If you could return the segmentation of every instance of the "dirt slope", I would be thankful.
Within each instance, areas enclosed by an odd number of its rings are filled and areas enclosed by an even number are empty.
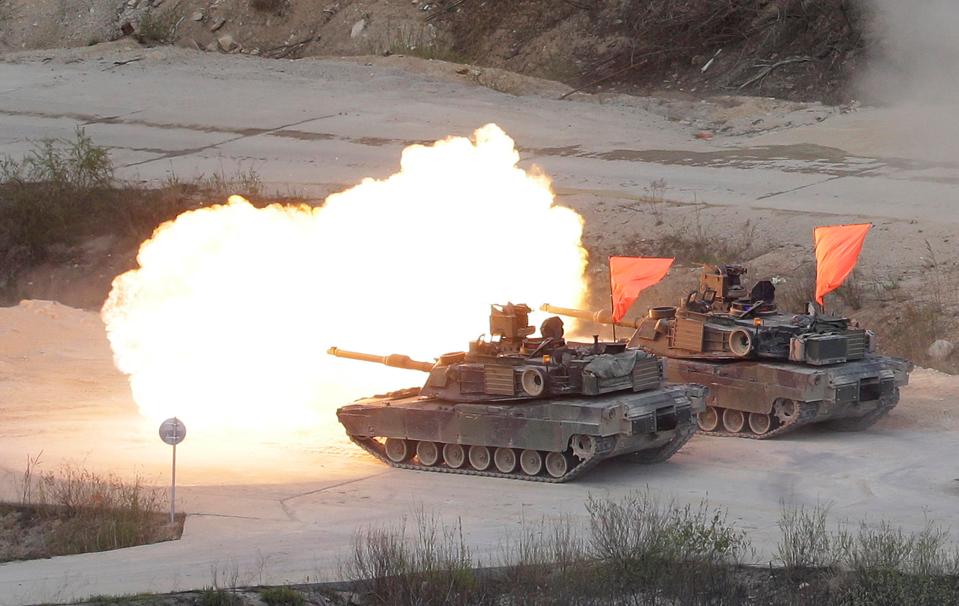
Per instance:
[[[817,99],[840,103],[849,99],[851,91],[848,86],[863,54],[865,18],[858,2],[786,0],[729,2],[724,0],[626,0],[622,2],[551,2],[547,0],[496,0],[489,2],[468,2],[440,18],[451,35],[454,49],[483,63],[587,85],[613,87],[645,94],[666,91],[700,95],[734,91],[804,100]]]
[[[856,78],[873,46],[866,33],[871,27],[860,0],[741,0],[627,1],[613,2],[530,0],[441,0],[339,0],[331,3],[307,0],[0,0],[0,51],[90,44],[119,38],[126,32],[149,44],[175,44],[217,52],[249,53],[284,58],[323,55],[409,54],[494,67],[559,81],[594,92],[613,90],[637,94],[691,97],[720,94],[747,94],[842,103],[856,97]]]

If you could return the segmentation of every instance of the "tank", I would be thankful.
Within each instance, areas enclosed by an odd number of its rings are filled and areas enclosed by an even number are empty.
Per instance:
[[[875,354],[876,336],[854,325],[848,318],[824,316],[812,304],[804,315],[780,312],[775,303],[775,287],[770,280],[759,280],[748,293],[741,280],[747,269],[737,265],[705,265],[698,289],[682,299],[676,307],[653,307],[644,317],[614,322],[609,312],[580,310],[543,305],[544,311],[610,325],[625,327],[634,330],[626,348],[639,349],[665,357],[666,380],[678,383],[694,382],[708,386],[707,409],[697,418],[700,429],[706,433],[763,439],[774,437],[811,423],[821,423],[830,428],[849,431],[865,430],[897,405],[900,387],[906,384],[913,365],[904,360]]]
[[[665,385],[661,359],[641,350],[627,348],[625,343],[577,343],[565,341],[562,319],[554,316],[542,322],[539,338],[528,322],[529,306],[509,304],[491,306],[489,340],[479,339],[470,343],[467,351],[447,353],[430,362],[413,360],[404,355],[371,355],[332,347],[327,352],[334,356],[427,372],[424,385],[363,399],[337,409],[337,417],[353,442],[383,462],[397,468],[549,482],[566,482],[579,477],[602,460],[624,456],[641,463],[663,462],[680,449],[696,431],[696,415],[705,409],[705,388],[698,385]]]

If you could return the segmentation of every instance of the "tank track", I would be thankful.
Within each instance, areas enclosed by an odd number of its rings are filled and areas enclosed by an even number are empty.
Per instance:
[[[795,418],[762,435],[756,434],[750,431],[730,432],[723,428],[721,419],[718,429],[711,431],[701,431],[704,435],[722,437],[727,437],[744,438],[758,440],[771,439],[796,430],[800,427],[813,423],[815,419],[818,406],[814,403],[800,403],[800,412]]]
[[[691,422],[684,427],[677,428],[677,434],[671,441],[657,449],[646,451],[641,451],[625,455],[626,459],[632,462],[640,464],[652,464],[664,462],[669,459],[681,449],[695,434],[699,430],[695,422]]]
[[[880,407],[876,410],[861,417],[850,417],[831,420],[828,420],[823,423],[824,428],[834,431],[845,432],[851,432],[864,431],[872,426],[891,411],[898,404],[899,398],[899,391],[897,387],[893,395],[880,397]]]
[[[578,477],[608,457],[601,454],[590,458],[574,466],[563,476],[556,478],[546,475],[529,476],[518,470],[512,473],[504,473],[497,471],[480,471],[466,467],[458,468],[451,468],[443,466],[427,466],[416,463],[396,463],[390,460],[385,454],[383,445],[371,438],[356,437],[351,435],[350,438],[352,442],[379,460],[394,468],[422,471],[500,478],[558,484],[570,481]]]
[[[830,420],[816,421],[818,409],[818,403],[800,402],[800,414],[794,419],[766,433],[761,435],[746,431],[738,432],[730,432],[722,428],[722,421],[716,431],[700,431],[704,436],[731,437],[759,440],[771,439],[793,431],[805,425],[821,423],[826,427],[838,431],[861,431],[871,426],[888,413],[897,405],[899,398],[897,389],[894,396],[880,397],[880,405],[878,409],[861,417],[848,417]],[[849,429],[840,429],[836,426],[829,427],[830,421],[837,422],[862,420],[861,424],[851,423]]]

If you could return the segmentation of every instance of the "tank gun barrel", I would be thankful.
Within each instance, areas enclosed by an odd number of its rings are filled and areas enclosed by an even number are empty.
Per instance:
[[[583,310],[572,308],[561,307],[548,304],[543,304],[540,308],[541,311],[558,315],[570,317],[593,322],[598,324],[611,325],[633,329],[637,329],[642,321],[642,319],[623,319],[618,322],[614,322],[610,313],[604,310],[597,311]]]
[[[363,353],[346,350],[335,347],[330,347],[327,351],[328,354],[336,357],[362,361],[376,363],[392,367],[427,372],[431,371],[435,363],[413,360],[408,355],[398,354],[391,354],[384,356]]]

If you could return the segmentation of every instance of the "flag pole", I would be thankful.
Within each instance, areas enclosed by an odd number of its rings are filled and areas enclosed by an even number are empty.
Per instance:
[[[607,256],[607,263],[609,275],[610,299],[610,306],[611,320],[613,320],[612,327],[612,333],[613,341],[616,342],[617,338],[616,338],[615,309],[613,294],[613,286],[611,266],[611,257]]]

